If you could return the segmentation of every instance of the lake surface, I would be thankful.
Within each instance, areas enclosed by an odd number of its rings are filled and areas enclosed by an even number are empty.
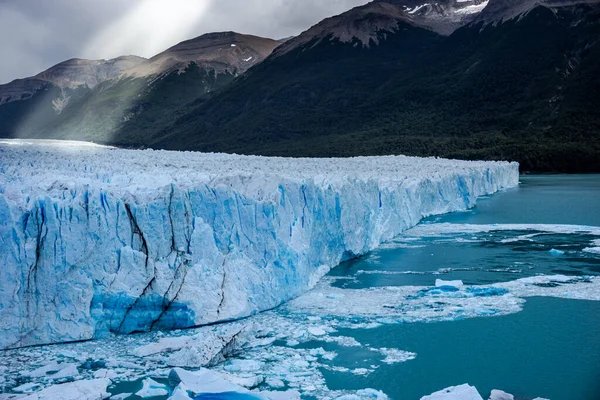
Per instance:
[[[531,399],[538,396],[557,400],[600,399],[600,302],[543,297],[527,298],[522,311],[515,314],[427,323],[386,324],[373,329],[348,329],[337,332],[373,347],[399,348],[418,354],[414,360],[381,366],[366,376],[357,376],[350,381],[345,373],[324,371],[328,386],[332,389],[371,387],[381,390],[393,399],[417,399],[421,396],[446,387],[466,383],[476,386],[485,399],[494,387],[514,394],[517,399]],[[349,289],[413,285],[431,286],[435,279],[462,280],[468,285],[480,285],[511,281],[528,276],[545,275],[591,276],[600,274],[600,256],[588,250],[599,236],[567,229],[564,225],[600,225],[600,176],[523,176],[521,186],[480,200],[472,211],[425,219],[414,235],[410,232],[366,256],[343,264],[329,274],[341,278],[333,283],[334,287]],[[334,362],[344,365],[368,364],[369,354],[328,344],[325,349],[339,353]],[[468,224],[493,224],[493,228],[479,231]],[[528,224],[527,229],[515,229],[513,224]]]

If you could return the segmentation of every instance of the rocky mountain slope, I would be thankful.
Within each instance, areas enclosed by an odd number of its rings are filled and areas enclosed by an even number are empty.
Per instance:
[[[431,155],[463,158],[511,159],[520,161],[524,170],[545,171],[600,171],[600,117],[596,111],[600,105],[598,70],[600,63],[600,7],[594,2],[551,1],[543,4],[514,2],[513,7],[501,0],[491,0],[484,11],[474,16],[472,21],[449,36],[442,35],[407,19],[401,14],[363,13],[365,9],[355,10],[370,27],[369,47],[365,46],[364,25],[358,22],[361,34],[345,36],[336,32],[348,32],[328,19],[277,49],[272,56],[208,102],[196,106],[161,132],[151,132],[150,139],[158,147],[276,155],[313,156],[347,156],[359,154],[392,154]],[[396,26],[384,25],[393,20]],[[343,21],[347,14],[336,20]]]
[[[74,59],[63,62],[32,78],[14,81],[0,88],[0,135],[16,137],[76,137],[88,140],[103,141],[111,140],[114,134],[123,124],[132,123],[141,116],[151,113],[150,117],[171,116],[170,112],[188,103],[202,98],[266,58],[280,43],[274,40],[228,32],[208,34],[180,43],[149,59],[130,56],[100,61]]]
[[[128,147],[147,147],[293,156],[339,156],[393,154],[518,160],[524,170],[569,172],[600,171],[600,117],[596,111],[600,105],[600,44],[599,0],[440,0],[428,3],[421,0],[377,0],[325,20],[284,42],[231,33],[208,34],[175,46],[91,88],[89,83],[68,91],[51,83],[23,101],[8,102],[0,106],[0,136],[80,139]]]
[[[83,86],[91,89],[100,83],[113,78],[117,77],[126,70],[134,67],[146,61],[144,58],[135,56],[125,56],[107,60],[88,60],[75,58],[62,62],[35,76],[30,78],[18,79],[4,85],[0,85],[0,105],[8,102],[25,100],[30,98],[37,92],[50,85],[65,89],[75,89]]]

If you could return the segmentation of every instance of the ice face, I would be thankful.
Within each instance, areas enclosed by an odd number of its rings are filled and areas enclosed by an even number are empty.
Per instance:
[[[5,140],[0,147],[0,262],[3,266],[0,278],[0,348],[83,340],[108,334],[176,329],[238,319],[276,306],[311,289],[325,273],[345,259],[361,255],[416,224],[424,216],[472,208],[477,197],[518,184],[518,165],[513,163],[472,162],[402,157],[368,157],[348,159],[288,159],[180,152],[122,150],[66,143],[56,147],[31,141],[18,144]]]

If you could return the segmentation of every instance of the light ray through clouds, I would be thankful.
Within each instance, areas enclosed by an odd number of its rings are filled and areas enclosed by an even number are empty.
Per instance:
[[[86,58],[95,59],[99,57],[112,58],[124,55],[135,55],[150,57],[187,38],[198,28],[198,23],[214,0],[143,0],[120,18],[103,29],[87,44],[83,53]]]
[[[84,58],[95,59],[107,59],[114,58],[124,55],[138,55],[150,57],[170,47],[178,42],[189,38],[192,32],[197,29],[200,21],[213,0],[140,0],[136,6],[130,9],[121,17],[98,32],[85,46],[82,53]],[[118,130],[118,126],[133,105],[132,103],[139,93],[132,93],[132,95],[121,99],[121,106],[118,112],[114,112],[109,126],[103,127],[114,135]],[[30,112],[17,129],[16,137],[25,137],[30,126],[35,126],[35,120],[48,104],[41,103]]]
[[[47,20],[52,22],[47,31],[58,31],[57,35],[35,31],[32,40],[37,43],[57,42],[65,43],[66,37],[75,42],[70,45],[71,51],[67,58],[76,57],[95,60],[115,58],[126,55],[134,55],[149,58],[181,42],[209,32],[232,31],[274,38],[281,38],[297,34],[326,17],[340,13],[370,0],[153,0],[89,0],[79,3],[72,3],[67,0],[56,0],[60,7],[53,9],[43,0],[27,0],[36,3],[40,1],[43,7],[26,7],[22,10],[16,8],[26,20],[48,14]],[[48,111],[48,100],[34,107],[20,123],[16,133],[17,138],[29,136],[28,131],[36,130],[36,124]],[[120,99],[119,111],[112,112],[109,125],[103,127],[114,135],[118,133],[118,127],[128,113],[139,93],[128,92],[132,95]],[[0,11],[6,5],[0,0]],[[95,18],[104,23],[93,24]],[[0,33],[3,18],[0,13]],[[67,105],[69,99],[63,98]]]

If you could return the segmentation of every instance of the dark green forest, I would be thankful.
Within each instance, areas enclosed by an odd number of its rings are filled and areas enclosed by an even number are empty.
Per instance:
[[[402,22],[394,33],[379,32],[379,42],[365,46],[357,40],[347,43],[327,39],[308,43],[285,54],[276,53],[240,77],[216,76],[191,65],[186,73],[170,75],[147,90],[148,82],[142,79],[105,83],[89,92],[77,94],[77,101],[57,118],[39,112],[40,121],[30,122],[29,135],[37,137],[79,139],[126,147],[229,152],[241,154],[328,157],[399,154],[467,159],[516,160],[525,172],[600,172],[600,6],[583,4],[553,9],[539,6],[520,18],[497,24],[471,23],[447,37]],[[19,111],[7,110],[6,105],[0,108],[0,136],[12,136]],[[40,94],[27,102],[41,101]]]

